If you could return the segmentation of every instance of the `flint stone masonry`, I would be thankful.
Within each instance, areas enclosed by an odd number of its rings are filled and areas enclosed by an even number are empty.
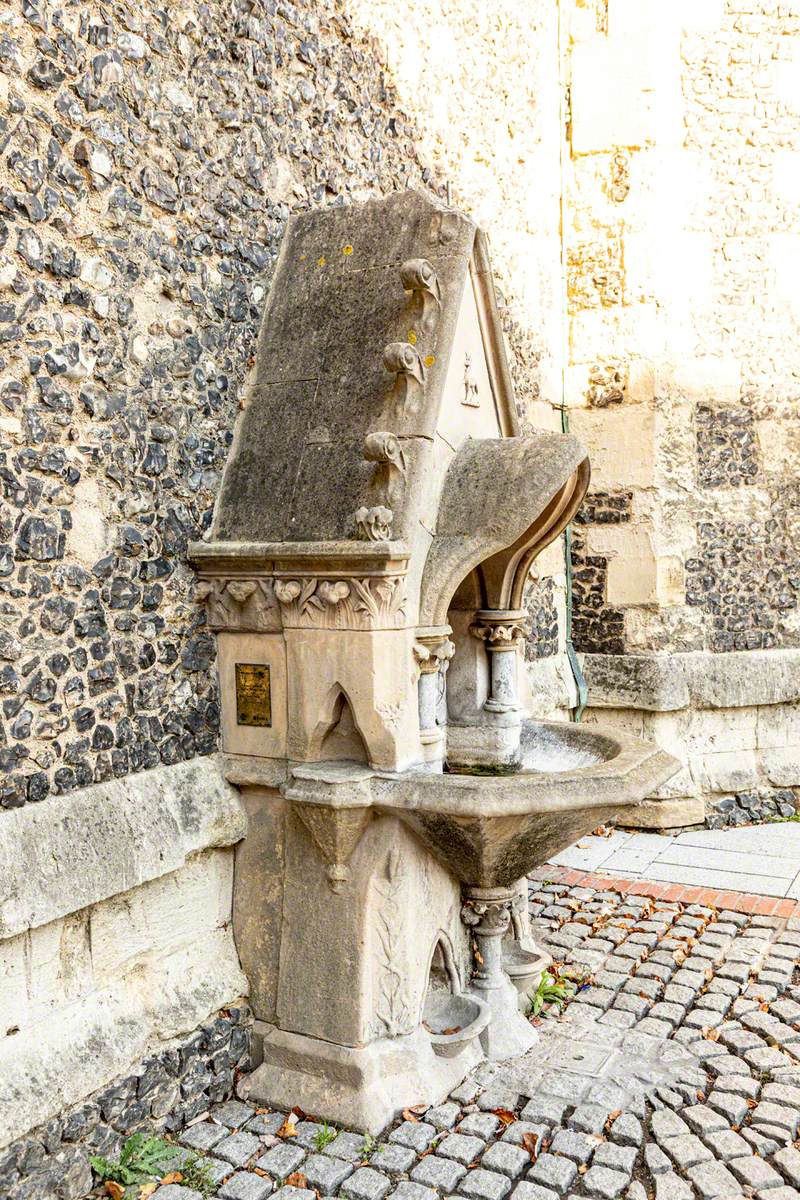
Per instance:
[[[31,1130],[24,1138],[0,1150],[0,1192],[5,1200],[43,1200],[56,1195],[62,1200],[81,1200],[92,1188],[91,1155],[100,1154],[115,1158],[126,1138],[138,1130],[175,1137],[194,1118],[212,1108],[215,1121],[192,1126],[180,1141],[196,1150],[208,1151],[229,1135],[230,1129],[221,1121],[225,1107],[219,1103],[232,1093],[235,1071],[249,1066],[251,1016],[246,1006],[233,1007],[201,1024],[191,1036],[162,1047],[136,1065],[132,1072],[87,1097],[79,1106],[62,1111],[45,1125]],[[243,1122],[253,1119],[252,1109],[244,1111]],[[162,1198],[169,1189],[160,1189]]]
[[[187,544],[208,529],[237,409],[247,402],[251,356],[277,248],[290,211],[351,202],[414,185],[445,198],[446,179],[456,184],[456,200],[495,216],[503,239],[505,319],[523,400],[537,403],[548,313],[555,312],[558,283],[509,277],[519,246],[505,242],[509,216],[496,205],[497,186],[515,206],[524,238],[557,264],[558,187],[554,179],[534,210],[524,203],[518,137],[497,143],[492,72],[475,113],[461,115],[468,142],[491,149],[494,167],[484,180],[471,177],[476,156],[460,141],[463,165],[454,163],[451,119],[432,137],[437,100],[406,79],[400,96],[382,44],[389,20],[373,5],[212,3],[198,9],[98,12],[85,2],[63,12],[49,4],[11,0],[3,23],[0,86],[9,113],[0,165],[0,430],[0,598],[0,805],[9,808],[214,751],[220,717],[212,646],[185,562]],[[488,54],[504,65],[516,39],[499,15],[474,23],[458,14],[451,26],[461,45],[458,67],[473,76]],[[545,64],[542,46],[555,47],[555,17],[540,0],[520,7],[514,27],[527,46],[526,66],[536,61],[556,81],[558,63]],[[506,117],[513,108],[529,154],[541,155],[543,111],[558,113],[557,86],[547,105],[522,83],[502,100]],[[555,598],[549,579],[527,599],[552,654],[555,613],[564,613],[562,568]],[[405,20],[401,32],[427,38],[431,22]],[[433,70],[426,76],[446,96],[451,86]],[[556,426],[548,406],[536,423]],[[548,140],[557,145],[557,116]]]

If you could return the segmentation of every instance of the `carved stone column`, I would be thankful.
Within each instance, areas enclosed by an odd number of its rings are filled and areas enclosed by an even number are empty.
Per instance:
[[[523,1053],[539,1040],[535,1031],[519,1010],[517,990],[503,968],[503,941],[511,924],[516,888],[487,888],[465,887],[463,893],[462,919],[471,931],[474,950],[474,968],[470,988],[492,1011],[492,1019],[481,1037],[481,1044],[488,1059],[498,1061]]]
[[[527,635],[529,628],[526,614],[519,610],[479,610],[469,632],[484,642],[490,661],[490,693],[484,705],[486,712],[504,713],[515,712],[519,709],[517,686],[517,651],[520,638]]]
[[[445,741],[444,731],[437,722],[436,715],[443,684],[443,676],[456,648],[447,636],[452,632],[449,626],[436,629],[424,629],[417,632],[414,653],[419,669],[418,694],[420,737],[426,769],[441,772],[444,755]]]

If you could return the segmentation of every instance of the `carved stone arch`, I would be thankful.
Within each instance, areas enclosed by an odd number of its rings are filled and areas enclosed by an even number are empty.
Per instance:
[[[345,688],[337,681],[330,686],[323,700],[320,717],[309,739],[308,753],[311,761],[343,760],[364,763],[368,762],[367,743],[358,725],[354,707]]]
[[[590,471],[584,448],[573,437],[541,432],[524,437],[466,442],[452,461],[443,487],[436,532],[428,553],[421,586],[419,625],[435,627],[444,623],[457,593],[476,571],[477,585],[488,609],[512,609],[520,606],[525,581],[534,558],[560,533],[576,512],[588,487]]]

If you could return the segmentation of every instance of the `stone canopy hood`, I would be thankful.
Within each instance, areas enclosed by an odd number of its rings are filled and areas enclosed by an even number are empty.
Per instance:
[[[305,570],[335,578],[360,574],[407,573],[405,624],[423,626],[443,625],[454,593],[470,574],[477,607],[518,608],[530,563],[572,517],[588,487],[588,459],[577,439],[557,433],[535,432],[520,436],[484,233],[466,216],[410,189],[361,205],[293,216],[287,225],[258,344],[253,385],[235,436],[209,541],[192,546],[192,557],[202,570],[272,570],[276,578]]]

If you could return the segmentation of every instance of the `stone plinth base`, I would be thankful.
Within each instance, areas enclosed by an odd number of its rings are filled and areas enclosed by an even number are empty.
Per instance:
[[[477,1038],[452,1057],[437,1056],[423,1028],[405,1037],[378,1040],[363,1047],[346,1047],[297,1034],[274,1029],[263,1038],[261,1066],[239,1082],[238,1094],[243,1099],[286,1111],[297,1105],[306,1113],[341,1126],[377,1135],[408,1105],[440,1103],[483,1058]]]
[[[779,805],[793,805],[800,781],[800,648],[714,653],[702,651],[671,654],[584,655],[583,666],[589,688],[589,702],[584,721],[654,742],[681,761],[682,769],[643,803],[619,813],[618,825],[647,829],[670,829],[701,823],[708,817],[719,825],[756,820],[760,810],[785,815]],[[725,814],[731,811],[742,820],[727,821]]]

